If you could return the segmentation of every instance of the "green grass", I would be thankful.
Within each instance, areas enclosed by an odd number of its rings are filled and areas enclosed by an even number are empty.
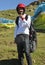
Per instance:
[[[17,58],[18,59],[17,47],[15,43],[14,45],[14,28],[7,29],[5,28],[0,28],[0,65],[19,65],[17,64],[18,62]],[[32,57],[32,61],[36,61],[32,63],[34,64],[32,65],[45,65],[45,33],[37,33],[38,45],[37,50],[33,53],[31,55]],[[27,65],[26,60],[25,58],[24,60],[24,64],[26,64]]]
[[[17,13],[15,9],[13,10],[8,10],[0,11],[0,17],[8,19],[15,20],[16,16],[17,18]]]

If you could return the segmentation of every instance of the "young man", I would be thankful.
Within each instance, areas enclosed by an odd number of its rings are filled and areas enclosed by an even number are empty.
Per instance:
[[[16,23],[19,25],[16,25],[16,28],[14,33],[14,37],[17,44],[18,56],[20,64],[21,65],[23,65],[23,57],[24,59],[23,53],[23,49],[25,52],[26,58],[28,65],[32,65],[32,60],[30,55],[29,44],[29,30],[31,23],[31,18],[28,14],[28,19],[26,20],[25,7],[27,7],[23,4],[18,4],[17,8],[16,9],[19,16],[18,17],[18,24],[16,20]]]
[[[39,5],[35,10],[34,15],[32,17],[32,21],[36,20],[35,19],[40,13],[45,12],[45,0],[39,0],[41,1]]]

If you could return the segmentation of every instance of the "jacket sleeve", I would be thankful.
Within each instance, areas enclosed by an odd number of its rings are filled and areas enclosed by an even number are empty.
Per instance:
[[[42,9],[41,10],[41,5],[39,5],[36,9],[33,16],[31,17],[31,21],[34,21],[37,16],[41,13]]]
[[[14,38],[16,38],[17,32],[17,27],[18,29],[17,24],[14,30]]]

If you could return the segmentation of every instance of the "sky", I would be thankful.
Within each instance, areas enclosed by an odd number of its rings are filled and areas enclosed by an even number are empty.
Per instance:
[[[22,3],[26,5],[26,6],[32,2],[37,0],[0,0],[0,11],[3,10],[14,9],[16,9],[16,6],[20,3]]]

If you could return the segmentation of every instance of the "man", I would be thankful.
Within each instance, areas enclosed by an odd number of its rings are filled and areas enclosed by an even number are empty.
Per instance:
[[[40,13],[45,12],[45,0],[41,0],[41,2],[37,8],[36,9],[33,16],[32,17],[32,21],[36,20],[35,19]]]
[[[32,65],[32,60],[30,55],[29,44],[29,30],[31,23],[31,18],[28,14],[28,19],[26,20],[25,7],[27,7],[23,4],[18,4],[16,9],[19,16],[18,17],[18,24],[16,20],[16,23],[17,25],[16,26],[15,33],[14,31],[14,36],[17,46],[18,53],[18,57],[19,59],[20,65],[23,65],[23,57],[24,59],[23,52],[24,49],[25,53],[28,65]]]

